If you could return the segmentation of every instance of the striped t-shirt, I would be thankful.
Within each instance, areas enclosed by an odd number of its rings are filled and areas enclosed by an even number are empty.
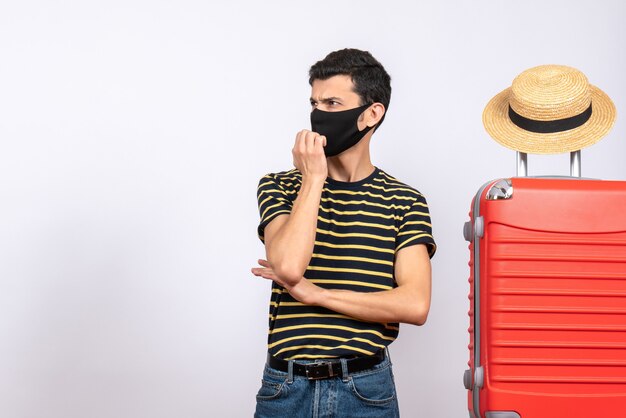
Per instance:
[[[321,196],[315,244],[311,260],[304,274],[307,279],[319,286],[330,289],[342,289],[363,292],[374,292],[392,289],[396,286],[394,278],[394,261],[396,252],[402,248],[417,244],[426,244],[431,258],[436,248],[431,229],[431,223],[426,200],[421,193],[391,176],[379,168],[375,168],[372,174],[358,182],[344,182],[327,178]],[[272,355],[285,359],[308,359],[370,355],[394,341],[399,331],[399,323],[376,323],[359,320],[322,307],[305,305],[297,301],[282,287],[273,282],[270,301],[268,349]],[[257,194],[261,220],[258,229],[259,238],[264,242],[264,229],[269,222],[281,214],[289,214],[301,185],[302,175],[296,168],[289,171],[268,174],[260,179]]]

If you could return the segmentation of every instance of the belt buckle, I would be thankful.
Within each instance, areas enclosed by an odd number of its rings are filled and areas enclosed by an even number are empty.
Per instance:
[[[317,380],[329,378],[336,376],[333,370],[333,362],[322,362],[320,363],[310,363],[305,365],[305,370],[306,376],[308,380]]]

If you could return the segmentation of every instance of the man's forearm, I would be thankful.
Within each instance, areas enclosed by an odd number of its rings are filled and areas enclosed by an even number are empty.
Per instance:
[[[329,309],[361,320],[385,323],[394,322],[410,323],[416,325],[422,325],[426,320],[430,305],[428,297],[420,297],[415,291],[399,287],[390,290],[367,293],[341,290],[322,290],[317,304]]]
[[[320,177],[307,177],[303,176],[302,183],[291,212],[287,220],[275,234],[266,246],[266,252],[268,260],[277,275],[292,283],[299,281],[303,275],[311,259],[315,242],[320,201],[325,179]]]
[[[400,250],[396,256],[396,263],[394,268],[397,287],[387,290],[375,292],[361,292],[323,288],[303,277],[293,281],[288,281],[275,272],[266,260],[258,260],[262,267],[252,268],[252,274],[271,280],[286,288],[293,298],[306,305],[317,305],[342,314],[367,321],[386,323],[391,322],[400,322],[418,325],[424,324],[427,318],[431,301],[431,277],[432,273],[429,255],[426,245],[414,245]]]
[[[366,321],[386,323],[393,322],[400,322],[418,325],[424,324],[427,318],[430,307],[430,288],[421,286],[400,286],[390,290],[367,293],[343,290],[325,289],[318,286],[304,278],[293,287],[287,286],[290,294],[297,300],[306,304],[321,306],[336,312]]]

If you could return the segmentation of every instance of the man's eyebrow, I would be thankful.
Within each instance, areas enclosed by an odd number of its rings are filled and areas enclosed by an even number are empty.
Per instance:
[[[319,101],[319,102],[324,103],[328,103],[332,101],[341,101],[343,100],[339,97],[331,97],[327,98],[321,98]],[[311,103],[318,102],[318,101],[311,97],[310,99]]]

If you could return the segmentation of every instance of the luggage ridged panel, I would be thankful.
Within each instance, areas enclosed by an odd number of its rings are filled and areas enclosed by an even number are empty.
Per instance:
[[[492,222],[488,228],[489,240],[487,252],[487,262],[490,267],[490,279],[486,289],[490,303],[488,338],[490,381],[493,388],[542,394],[626,394],[626,233],[586,234],[583,239],[578,235],[528,230]]]

